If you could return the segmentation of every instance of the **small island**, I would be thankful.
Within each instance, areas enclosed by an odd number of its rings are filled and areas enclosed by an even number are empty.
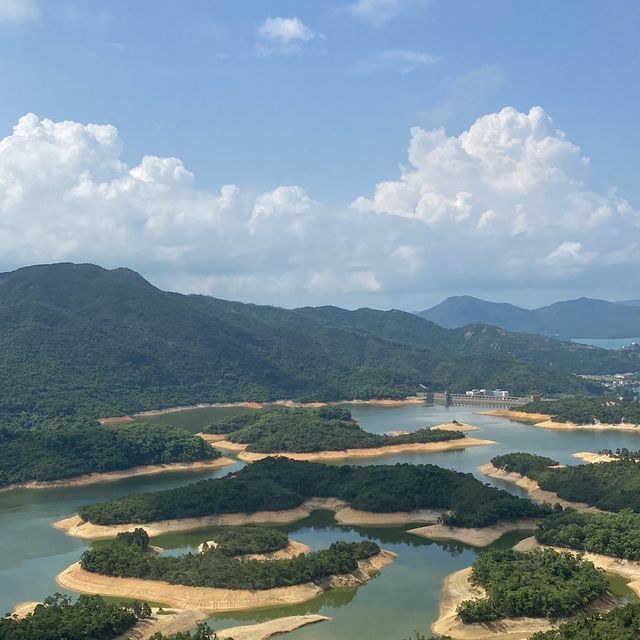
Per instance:
[[[95,638],[99,640],[113,640],[132,630],[137,624],[152,618],[152,611],[148,604],[135,603],[126,605],[109,602],[98,596],[81,595],[74,603],[68,596],[57,594],[46,598],[42,603],[31,603],[26,607],[21,607],[13,614],[0,618],[0,637],[4,640],[57,640],[61,638]]]
[[[474,528],[491,526],[503,521],[509,522],[544,516],[550,509],[481,483],[474,476],[431,465],[418,465],[340,466],[296,461],[285,458],[266,458],[237,472],[169,490],[133,495],[85,507],[76,516],[59,522],[54,525],[72,535],[87,538],[109,538],[143,523],[152,536],[163,532],[196,529],[223,524],[272,523],[292,522],[304,518],[314,509],[335,510],[339,522],[349,524],[401,525],[412,522]]]
[[[559,553],[553,550],[536,550],[528,552],[506,550],[502,551],[490,551],[478,556],[472,567],[456,572],[445,579],[439,619],[431,626],[434,633],[461,639],[521,638],[535,632],[550,629],[557,620],[590,610],[608,610],[618,602],[608,593],[609,583],[604,572],[598,569],[590,562],[580,559],[569,553]]]
[[[168,471],[195,470],[213,470],[232,463],[207,443],[185,429],[168,425],[145,423],[136,423],[114,426],[72,422],[68,424],[31,429],[0,427],[0,446],[4,454],[0,457],[0,491],[15,488],[47,488],[61,486],[79,486]]]
[[[205,621],[209,614],[197,610],[173,608],[166,609],[138,601],[127,604],[120,602],[115,603],[97,595],[82,595],[74,602],[67,596],[57,593],[41,602],[19,603],[12,613],[0,618],[0,639],[5,640],[59,640],[63,638],[89,640],[122,640],[126,638],[144,638],[150,640],[266,640],[274,636],[287,633],[304,626],[330,620],[326,616],[315,614],[287,616],[254,624],[231,627],[213,631]]]
[[[283,533],[271,529],[246,527],[240,530],[231,530],[215,539],[215,544],[206,545],[200,553],[189,553],[179,556],[165,556],[156,552],[149,544],[149,536],[143,528],[119,534],[116,539],[85,552],[80,561],[58,575],[57,582],[65,588],[86,593],[131,598],[143,597],[185,609],[195,609],[206,612],[231,611],[304,602],[331,588],[363,584],[395,558],[395,554],[382,550],[374,542],[335,542],[322,551],[302,553],[279,559],[254,559],[254,554],[269,554],[286,548],[290,542]]]
[[[539,502],[556,503],[582,511],[599,511],[616,512],[628,508],[640,513],[640,465],[630,458],[622,458],[603,464],[587,464],[562,467],[557,462],[546,457],[527,453],[517,452],[494,457],[489,465],[481,466],[481,471],[487,475],[513,482],[526,489],[532,498]]]
[[[498,415],[516,420],[534,423],[538,427],[553,429],[577,430],[581,429],[598,430],[640,431],[640,403],[630,399],[624,399],[605,397],[577,396],[550,401],[541,401],[531,402],[517,408],[505,410],[497,410],[482,412],[491,415]]]
[[[317,408],[297,408],[279,407],[238,415],[208,426],[200,436],[218,448],[237,453],[238,458],[246,462],[254,462],[269,456],[279,455],[298,460],[320,460],[378,456],[405,453],[424,453],[469,447],[494,443],[492,441],[466,437],[464,431],[474,430],[473,426],[457,423],[429,428],[423,428],[411,433],[375,434],[364,431],[353,418],[350,409],[338,406],[326,406]]]

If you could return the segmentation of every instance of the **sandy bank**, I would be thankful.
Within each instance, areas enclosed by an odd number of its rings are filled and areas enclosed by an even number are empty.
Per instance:
[[[564,507],[569,507],[582,512],[606,513],[601,510],[585,503],[571,502],[560,498],[556,493],[541,489],[537,482],[520,474],[511,472],[497,468],[490,463],[478,467],[478,470],[484,475],[497,479],[512,483],[526,491],[531,499],[541,504],[553,504],[558,503]]]
[[[518,421],[532,422],[534,423],[549,420],[553,417],[549,414],[537,413],[531,413],[522,411],[507,409],[492,409],[494,410],[481,411],[477,413],[480,415],[485,415],[509,418]]]
[[[588,463],[603,463],[616,461],[618,458],[611,456],[607,454],[601,454],[589,452],[577,452],[571,455],[573,457]]]
[[[19,488],[26,489],[47,489],[61,487],[73,487],[112,482],[139,476],[152,475],[168,472],[191,471],[211,471],[234,463],[234,461],[224,457],[212,460],[196,461],[189,463],[178,462],[174,463],[151,465],[143,465],[121,470],[99,473],[94,473],[77,476],[66,479],[46,482],[32,482],[0,488],[0,492]]]
[[[117,416],[102,418],[98,419],[98,422],[103,425],[109,426],[110,425],[118,425],[127,424],[135,421],[134,417],[127,415],[122,416]]]
[[[467,432],[480,430],[480,428],[476,426],[464,423],[456,422],[447,423],[441,424],[431,427],[432,430],[442,430],[460,432]]]
[[[559,552],[568,552],[581,557],[591,562],[598,568],[610,573],[614,573],[629,581],[628,586],[640,597],[640,562],[616,558],[609,556],[555,546],[541,545],[534,537],[530,537],[523,540],[513,547],[517,551],[529,551],[539,548],[549,548]]]
[[[536,530],[538,519],[523,519],[509,522],[502,522],[491,526],[479,528],[472,528],[454,527],[441,524],[432,525],[409,530],[408,533],[429,539],[442,540],[455,540],[476,547],[487,547],[507,533],[515,531],[532,531]]]
[[[423,509],[410,512],[378,513],[361,511],[353,509],[345,502],[335,498],[311,498],[298,507],[287,510],[258,512],[251,514],[238,513],[204,517],[170,520],[139,524],[132,523],[119,525],[98,525],[82,521],[78,515],[53,523],[54,527],[63,530],[69,535],[86,539],[102,539],[114,537],[120,532],[129,531],[142,526],[152,538],[165,533],[188,531],[217,526],[255,524],[289,524],[306,518],[312,511],[319,510],[334,511],[337,523],[342,524],[360,526],[393,526],[411,523],[436,523],[443,511]]]
[[[385,566],[394,561],[396,554],[382,549],[376,556],[358,562],[358,569],[351,574],[332,576],[317,583],[307,583],[299,585],[265,590],[243,590],[175,585],[159,581],[128,578],[111,577],[88,572],[82,569],[79,563],[75,563],[56,576],[56,582],[62,587],[76,592],[114,597],[148,600],[165,603],[169,606],[212,613],[234,611],[267,607],[292,605],[308,601],[328,589],[346,586],[355,586],[363,584]]]
[[[276,619],[257,624],[232,627],[220,630],[216,630],[217,636],[220,640],[267,640],[273,636],[291,632],[301,627],[329,620],[332,619],[321,615],[310,614],[309,615],[291,616]]]
[[[246,554],[238,557],[248,560],[258,560],[262,561],[269,560],[278,560],[294,558],[299,555],[308,553],[311,549],[306,544],[293,540],[289,540],[287,546],[282,549],[272,552],[260,554]],[[210,540],[205,542],[209,548],[214,548],[218,545],[215,540]],[[201,544],[198,548],[199,553],[203,553],[203,545]]]
[[[631,431],[640,433],[640,425],[623,423],[617,424],[598,423],[594,424],[577,424],[570,422],[557,422],[551,419],[535,423],[536,427],[558,430],[564,430],[577,431],[581,430],[598,431]]]
[[[200,622],[206,620],[208,615],[200,611],[179,609],[168,611],[164,614],[158,614],[158,609],[152,608],[153,614],[150,619],[141,620],[130,630],[117,638],[117,640],[147,640],[157,633],[161,633],[166,636],[179,632],[188,630],[194,627]]]
[[[202,403],[191,405],[180,406],[162,409],[139,412],[132,414],[134,419],[170,414],[199,409],[218,408],[225,408],[240,407],[254,409],[261,409],[268,403],[250,402],[238,402],[236,403]],[[109,419],[111,418],[103,418],[102,420]]]
[[[597,422],[596,424],[578,424],[571,422],[559,422],[554,420],[552,415],[541,413],[530,413],[521,411],[505,409],[498,409],[493,410],[478,412],[482,415],[487,415],[503,417],[518,421],[522,421],[532,423],[537,427],[558,430],[564,430],[627,431],[640,431],[640,424],[623,423],[617,424],[610,424]]]
[[[482,598],[486,595],[484,589],[472,585],[469,581],[471,573],[471,566],[447,576],[443,583],[441,600],[438,618],[431,628],[433,634],[449,636],[455,640],[520,640],[529,637],[535,633],[553,628],[546,619],[527,618],[505,619],[484,623],[464,624],[457,615],[457,606],[465,600]]]
[[[36,606],[42,603],[37,601],[30,602],[20,602],[16,604],[10,615],[20,618],[25,617],[33,612]]]
[[[221,442],[212,443],[218,448],[225,450],[238,451],[238,459],[248,463],[254,462],[269,457],[280,456],[295,460],[306,461],[315,461],[338,460],[357,458],[370,458],[388,455],[411,454],[431,453],[452,450],[464,449],[468,447],[490,445],[496,444],[495,441],[465,437],[449,441],[421,443],[393,444],[372,448],[362,448],[331,451],[324,451],[303,453],[291,452],[256,453],[236,448],[246,446],[233,443]],[[229,447],[230,443],[234,448]]]
[[[338,401],[303,403],[299,403],[292,400],[278,400],[267,402],[252,402],[202,403],[138,412],[131,415],[106,417],[99,419],[101,424],[123,424],[137,419],[200,409],[240,407],[254,409],[259,409],[269,406],[280,406],[316,408],[324,406],[332,406],[344,404],[390,406],[425,403],[425,399],[421,396],[410,396],[403,399],[379,399],[367,400],[347,399]]]

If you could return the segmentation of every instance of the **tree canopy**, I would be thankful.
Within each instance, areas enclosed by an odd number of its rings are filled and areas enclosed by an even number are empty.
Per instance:
[[[0,486],[37,481],[50,481],[64,479],[89,473],[122,470],[136,466],[205,460],[218,458],[221,454],[200,438],[181,428],[168,425],[145,423],[134,423],[116,426],[107,426],[88,423],[50,426],[35,430],[0,427]]]
[[[247,444],[247,451],[264,453],[279,452],[309,452],[379,447],[396,444],[443,441],[464,438],[464,434],[454,431],[423,429],[404,435],[391,436],[369,433],[363,430],[352,417],[348,409],[337,407],[323,407],[319,409],[290,408],[276,408],[232,417],[211,425],[205,430],[209,433],[224,434],[227,440],[238,443]]]
[[[201,553],[189,553],[179,556],[163,556],[149,553],[147,547],[141,547],[139,542],[143,537],[141,528],[129,536],[119,536],[114,540],[84,552],[81,559],[82,568],[91,572],[111,576],[157,580],[181,585],[235,589],[257,589],[261,590],[313,582],[334,575],[350,574],[358,568],[358,562],[380,552],[378,545],[370,541],[356,542],[335,542],[327,549],[280,560],[249,560],[232,556],[217,547],[211,547]]]
[[[440,509],[446,512],[441,519],[448,524],[471,527],[493,524],[499,521],[545,515],[549,509],[482,483],[473,476],[432,465],[413,465],[407,464],[360,466],[342,466],[296,461],[278,457],[262,460],[221,478],[213,478],[175,489],[129,496],[80,509],[80,517],[95,524],[124,524],[231,513],[247,513],[295,508],[311,497],[336,497],[347,501],[355,509],[374,512],[397,512],[421,509]]]
[[[608,581],[603,571],[595,568],[593,564],[568,553],[558,553],[552,550],[538,550],[526,553],[506,550],[502,551],[489,551],[480,555],[474,562],[470,581],[474,584],[483,587],[487,593],[487,598],[465,601],[458,607],[458,614],[464,623],[484,622],[506,617],[543,617],[552,619],[573,614],[583,609],[586,605],[603,596],[608,591]]]
[[[33,612],[23,617],[6,616],[0,620],[0,640],[112,640],[130,630],[139,619],[147,618],[152,614],[148,605],[139,603],[124,605],[112,603],[99,596],[90,596],[82,595],[74,602],[67,596],[58,593],[46,598],[43,603],[36,606]]]

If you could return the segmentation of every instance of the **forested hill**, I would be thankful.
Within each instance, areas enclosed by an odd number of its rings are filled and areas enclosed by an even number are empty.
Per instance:
[[[308,400],[405,396],[418,390],[419,383],[435,390],[461,391],[474,386],[507,388],[513,392],[588,392],[587,382],[563,373],[523,363],[510,355],[489,351],[467,356],[427,348],[428,342],[399,341],[384,333],[328,324],[302,312],[164,292],[128,269],[106,270],[93,265],[58,264],[23,268],[0,276],[0,413],[3,417],[84,415],[95,417],[157,407],[204,402],[295,398]],[[419,319],[427,331],[435,331],[433,325]]]
[[[471,296],[452,296],[439,304],[417,314],[432,321],[443,327],[453,328],[460,327],[476,322],[482,322],[513,331],[534,333],[567,338],[634,338],[640,336],[640,309],[636,300],[616,303],[603,300],[584,298],[557,302],[547,306],[531,310],[504,303],[496,303],[479,299]]]
[[[488,353],[500,353],[530,364],[550,367],[567,373],[588,374],[608,374],[640,371],[640,349],[605,350],[591,346],[528,333],[516,333],[478,322],[458,329],[447,329],[413,314],[397,310],[381,311],[366,308],[352,311],[330,306],[312,308],[308,307],[295,310],[307,317],[331,326],[358,331],[437,351],[470,357]]]

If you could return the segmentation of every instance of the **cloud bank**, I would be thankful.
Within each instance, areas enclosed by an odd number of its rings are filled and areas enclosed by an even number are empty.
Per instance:
[[[524,114],[510,107],[480,118],[469,129],[454,137],[441,130],[412,129],[407,163],[395,178],[378,183],[372,191],[339,208],[323,204],[297,185],[282,185],[264,193],[252,193],[232,184],[209,190],[196,189],[193,175],[178,158],[147,156],[130,167],[121,158],[123,143],[115,126],[53,121],[28,113],[0,143],[0,268],[6,270],[25,264],[66,260],[136,268],[160,286],[224,297],[289,305],[352,301],[387,304],[415,298],[429,291],[470,291],[489,286],[499,290],[577,287],[637,272],[639,261],[640,213],[613,190],[603,193],[588,188],[589,160],[539,106]]]

